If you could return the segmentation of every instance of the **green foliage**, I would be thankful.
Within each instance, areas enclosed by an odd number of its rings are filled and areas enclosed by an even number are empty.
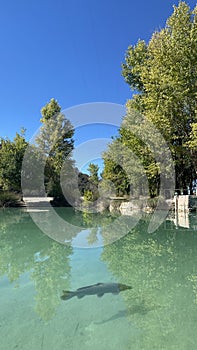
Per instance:
[[[64,197],[61,189],[60,182],[60,173],[64,163],[64,178],[72,177],[73,163],[71,159],[71,153],[73,149],[73,144],[74,142],[72,138],[74,131],[73,127],[68,119],[61,112],[61,108],[55,99],[50,99],[52,100],[41,109],[42,116],[41,120],[43,124],[40,130],[39,136],[36,137],[36,145],[42,154],[46,155],[45,174],[45,183],[47,190],[48,194],[52,195],[57,199],[62,201]]]
[[[21,170],[23,157],[28,144],[25,139],[24,135],[24,131],[22,129],[21,134],[17,133],[13,141],[6,139],[1,139],[0,158],[0,185],[3,189],[8,190],[21,191]]]
[[[49,167],[53,166],[54,170],[58,172],[61,168],[62,164],[67,158],[70,154],[73,149],[73,141],[72,137],[74,133],[73,127],[70,122],[63,113],[60,113],[61,108],[53,98],[47,105],[41,109],[43,118],[40,120],[44,123],[40,129],[40,134],[36,138],[36,143],[39,147],[48,157],[50,162],[53,163]]]
[[[176,187],[178,188],[190,186],[195,178],[194,163],[193,153],[187,143],[191,134],[192,127],[197,121],[197,72],[196,68],[197,62],[197,5],[192,12],[186,2],[180,2],[178,6],[174,6],[174,11],[167,21],[165,27],[159,31],[154,33],[148,44],[143,41],[139,41],[136,46],[130,46],[126,54],[125,62],[122,66],[122,73],[126,81],[133,89],[138,91],[128,103],[128,112],[134,109],[145,115],[156,127],[161,133],[165,139],[171,151],[173,159],[175,163],[176,177]],[[135,140],[129,137],[132,150],[136,145]],[[193,136],[196,134],[193,130]]]
[[[157,195],[159,188],[159,178],[160,170],[158,165],[150,149],[149,145],[142,140],[145,129],[142,123],[134,125],[133,116],[128,112],[120,129],[120,142],[126,147],[124,158],[125,168],[127,171],[127,176],[129,175],[132,184],[134,188],[138,190],[138,195],[143,194],[147,194],[143,186],[146,182],[146,177],[148,181],[149,196],[153,197]],[[149,138],[153,140],[153,135],[149,134]],[[148,133],[148,128],[146,128],[146,133]]]
[[[144,89],[143,82],[141,76],[141,67],[143,63],[147,58],[147,47],[145,41],[139,40],[136,46],[129,46],[129,47],[127,51],[125,59],[126,63],[122,65],[123,71],[122,73],[125,79],[125,80],[130,86],[133,89],[141,91]]]
[[[194,123],[191,125],[192,129],[190,136],[190,138],[188,142],[189,145],[192,150],[197,151],[197,123]]]
[[[57,101],[53,98],[52,98],[49,103],[46,104],[41,110],[42,117],[41,120],[42,123],[46,123],[47,121],[48,120],[55,117],[56,115],[60,113],[61,109],[61,108]]]
[[[93,184],[98,185],[99,181],[98,174],[99,166],[93,163],[90,163],[88,169],[87,169],[90,174],[89,179]]]
[[[90,175],[85,174],[80,172],[78,174],[78,188],[80,192],[80,193],[83,197],[84,203],[85,205],[91,202],[94,202],[98,197],[99,196],[98,189],[99,180],[98,173],[99,168],[98,165],[91,163],[90,162],[88,169]]]
[[[88,175],[84,173],[79,172],[78,175],[78,188],[80,192],[80,193],[83,197],[85,191],[90,189],[89,175]]]
[[[12,192],[4,191],[0,191],[0,207],[7,207],[16,206],[18,203],[20,198],[19,197],[19,196]]]
[[[94,196],[92,191],[91,190],[88,190],[84,191],[84,200],[85,204],[87,202],[93,202],[94,200]]]
[[[189,148],[191,151],[191,159],[193,160],[194,172],[194,178],[197,173],[197,123],[193,123],[191,126],[192,129],[190,135],[188,143],[187,142],[186,147],[190,147]]]
[[[46,155],[41,152],[40,151],[35,145],[29,144],[27,148],[23,159],[22,180],[22,185],[23,195],[26,196],[38,196],[42,193],[43,194],[45,190],[44,187],[44,175],[42,171],[44,168],[46,160]]]
[[[109,146],[107,151],[105,151],[103,155],[104,163],[104,169],[102,175],[102,187],[104,187],[104,190],[107,191],[111,195],[121,196],[129,193],[130,187],[129,179],[128,178],[124,169],[123,168],[122,164],[122,160],[118,159],[119,154],[121,153],[117,150],[117,146],[118,140],[114,140]]]

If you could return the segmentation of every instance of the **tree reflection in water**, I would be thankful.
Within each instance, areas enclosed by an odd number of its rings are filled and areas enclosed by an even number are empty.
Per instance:
[[[167,230],[165,222],[157,231],[152,234],[148,234],[147,230],[149,222],[149,217],[147,214],[129,234],[110,245],[105,245],[102,255],[102,260],[106,263],[108,268],[120,283],[125,283],[133,286],[133,289],[122,295],[125,301],[127,309],[125,315],[136,327],[142,331],[142,335],[135,346],[145,349],[152,349],[159,344],[173,344],[179,348],[183,348],[183,344],[188,344],[188,340],[186,336],[191,333],[192,326],[196,311],[197,290],[196,283],[197,270],[196,237],[195,232],[184,229],[180,230],[176,230],[172,224]],[[107,236],[110,232],[105,232],[106,226],[103,231],[103,235]],[[178,332],[179,338],[176,337]]]
[[[69,280],[70,268],[69,257],[72,253],[72,247],[62,245],[50,239],[39,230],[32,221],[27,213],[18,209],[7,209],[0,211],[0,276],[6,275],[9,281],[17,283],[21,275],[28,272],[34,284],[36,292],[35,301],[36,299],[36,311],[43,320],[48,320],[52,318],[57,307],[60,302],[59,296],[63,289],[69,289]]]
[[[157,348],[158,343],[162,346],[169,343],[169,348],[174,343],[175,348],[186,348],[189,343],[186,338],[194,331],[194,321],[196,317],[197,285],[197,274],[196,233],[186,229],[175,229],[174,224],[167,222],[151,235],[146,232],[150,219],[149,215],[143,217],[134,228],[129,231],[130,220],[118,221],[118,224],[113,225],[115,217],[89,214],[85,216],[73,213],[70,217],[71,223],[79,222],[84,228],[92,226],[88,241],[90,246],[97,239],[98,229],[104,243],[102,259],[117,281],[124,284],[131,285],[133,289],[121,294],[126,306],[125,310],[115,310],[114,315],[104,318],[100,323],[107,323],[122,317],[126,317],[130,323],[135,325],[135,329],[139,329],[141,336],[132,340],[134,348],[150,349]],[[71,272],[70,257],[73,253],[73,247],[62,245],[50,239],[35,226],[28,214],[18,209],[8,209],[0,211],[0,276],[6,275],[11,283],[17,283],[21,275],[28,272],[35,288],[36,311],[43,320],[50,320],[54,315],[59,303],[62,290],[70,289],[70,277]],[[121,226],[123,231],[128,231],[128,234],[111,244],[111,237],[117,237]],[[95,277],[97,272],[95,266]]]

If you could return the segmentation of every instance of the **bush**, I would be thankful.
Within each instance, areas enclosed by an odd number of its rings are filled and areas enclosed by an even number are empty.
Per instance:
[[[17,195],[14,193],[6,191],[2,191],[1,193],[0,191],[0,207],[13,207],[17,205],[20,198],[19,199],[19,195]]]
[[[94,200],[94,196],[92,191],[91,190],[88,190],[84,191],[84,202],[93,202]]]

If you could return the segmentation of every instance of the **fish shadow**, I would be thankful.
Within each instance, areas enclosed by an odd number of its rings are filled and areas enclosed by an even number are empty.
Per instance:
[[[108,322],[116,320],[120,318],[125,318],[135,314],[144,315],[146,315],[148,312],[153,311],[161,307],[159,306],[151,306],[153,307],[142,305],[134,305],[134,306],[127,308],[129,309],[120,310],[115,314],[110,317],[102,321],[97,322],[93,322],[98,325],[104,324]]]

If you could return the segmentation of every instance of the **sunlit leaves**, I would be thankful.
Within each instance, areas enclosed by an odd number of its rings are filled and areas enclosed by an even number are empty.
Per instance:
[[[7,138],[1,140],[0,156],[0,185],[3,189],[10,190],[20,191],[21,187],[21,172],[22,162],[25,151],[27,147],[27,143],[25,139],[23,130],[22,129],[21,134],[17,133],[13,141]]]
[[[178,6],[174,6],[174,12],[168,19],[164,28],[154,33],[147,46],[143,41],[139,41],[136,46],[130,46],[126,54],[125,62],[123,65],[123,75],[126,81],[133,90],[138,90],[138,94],[133,96],[133,99],[127,103],[128,109],[136,109],[152,121],[165,138],[171,150],[176,169],[176,184],[177,188],[191,186],[192,182],[195,178],[195,174],[194,169],[196,161],[190,148],[185,146],[191,134],[192,124],[197,122],[197,21],[196,17],[197,13],[197,5],[192,12],[188,5],[184,2],[180,2]],[[194,145],[192,139],[189,146]]]

